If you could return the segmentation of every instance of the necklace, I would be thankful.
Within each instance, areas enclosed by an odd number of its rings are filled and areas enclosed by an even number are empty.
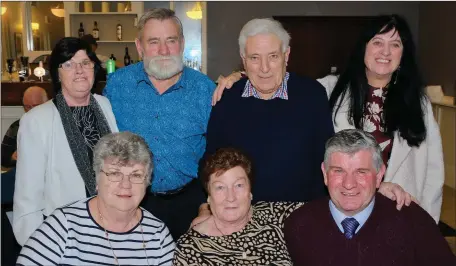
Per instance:
[[[98,197],[97,200],[97,207],[100,220],[105,233],[105,237],[106,237],[112,252],[116,265],[120,265],[118,261],[118,259],[114,252],[114,250],[110,241],[109,235],[107,231],[105,226],[103,217],[100,210],[98,203]],[[146,244],[144,238],[143,228],[141,222],[139,225],[141,233],[142,239],[142,245],[145,255],[146,255],[147,265],[150,266],[146,250]],[[132,220],[134,219],[136,215],[132,218]]]
[[[216,223],[215,220],[215,218],[213,218],[213,222],[215,227],[220,233],[222,236],[226,236],[219,228]],[[242,259],[246,259],[247,258],[247,254],[245,250],[244,252],[244,250],[241,246],[242,258]]]

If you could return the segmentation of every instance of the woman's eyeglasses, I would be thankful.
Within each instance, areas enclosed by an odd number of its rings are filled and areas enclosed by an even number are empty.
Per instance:
[[[58,65],[58,66],[64,70],[69,70],[76,69],[77,65],[79,65],[83,68],[88,69],[93,69],[95,65],[95,63],[94,62],[89,60],[85,60],[80,63],[79,63],[74,62],[70,60]]]
[[[102,170],[101,170],[108,178],[109,181],[114,182],[121,182],[125,176],[123,173],[119,172],[114,172],[108,173]],[[131,183],[137,184],[141,184],[144,183],[145,179],[145,177],[143,174],[133,173],[127,176],[127,177]]]

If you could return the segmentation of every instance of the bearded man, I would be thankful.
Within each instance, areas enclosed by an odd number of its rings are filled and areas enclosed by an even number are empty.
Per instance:
[[[175,15],[173,10],[157,8],[145,12],[138,22],[138,37],[135,41],[138,53],[143,61],[120,69],[109,76],[104,94],[111,102],[113,111],[120,131],[130,131],[144,137],[154,154],[153,162],[155,167],[152,178],[152,184],[143,203],[144,207],[164,222],[168,227],[175,240],[186,231],[192,220],[198,212],[199,205],[205,201],[205,195],[197,177],[198,163],[205,150],[206,143],[205,136],[207,125],[211,110],[211,99],[216,84],[203,74],[190,68],[184,67],[183,62],[184,39],[181,21]]]

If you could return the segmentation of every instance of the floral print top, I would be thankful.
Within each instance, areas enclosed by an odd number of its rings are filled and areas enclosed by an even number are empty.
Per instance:
[[[384,133],[385,129],[383,127],[383,106],[384,102],[387,92],[387,87],[383,88],[377,88],[370,86],[369,92],[367,98],[367,103],[363,123],[363,127],[364,131],[368,132],[373,135],[379,144],[382,150],[382,159],[386,166],[388,166],[388,162],[391,155],[393,141],[393,137],[388,136]]]

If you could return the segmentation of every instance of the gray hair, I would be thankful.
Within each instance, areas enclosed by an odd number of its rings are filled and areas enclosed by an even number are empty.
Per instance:
[[[260,19],[253,19],[246,23],[243,27],[240,33],[239,39],[239,43],[240,53],[245,56],[245,47],[248,36],[249,37],[255,36],[261,34],[273,34],[277,36],[281,40],[282,44],[282,52],[285,52],[289,45],[290,40],[290,36],[288,32],[284,29],[280,22],[273,19],[267,18]]]
[[[104,165],[105,159],[112,159],[122,166],[126,166],[134,163],[138,163],[144,165],[146,169],[146,185],[149,185],[151,181],[151,175],[153,168],[152,158],[153,156],[145,140],[141,137],[130,132],[116,132],[118,133],[113,133],[103,136],[94,147],[93,156],[93,167],[96,177],[97,185],[99,180],[99,176]]]
[[[372,135],[368,133],[358,129],[347,129],[338,132],[326,142],[325,148],[324,163],[326,171],[328,170],[330,156],[335,152],[339,152],[348,154],[352,155],[362,150],[370,150],[372,154],[372,158],[374,166],[377,172],[381,169],[383,162],[381,149],[376,140]]]
[[[182,40],[184,36],[183,33],[183,27],[180,19],[176,16],[174,11],[170,9],[164,8],[152,8],[147,11],[143,14],[139,20],[137,25],[138,31],[138,39],[141,40],[143,33],[145,24],[150,20],[153,19],[157,20],[162,21],[169,19],[173,20],[177,26],[178,28],[179,36]]]

